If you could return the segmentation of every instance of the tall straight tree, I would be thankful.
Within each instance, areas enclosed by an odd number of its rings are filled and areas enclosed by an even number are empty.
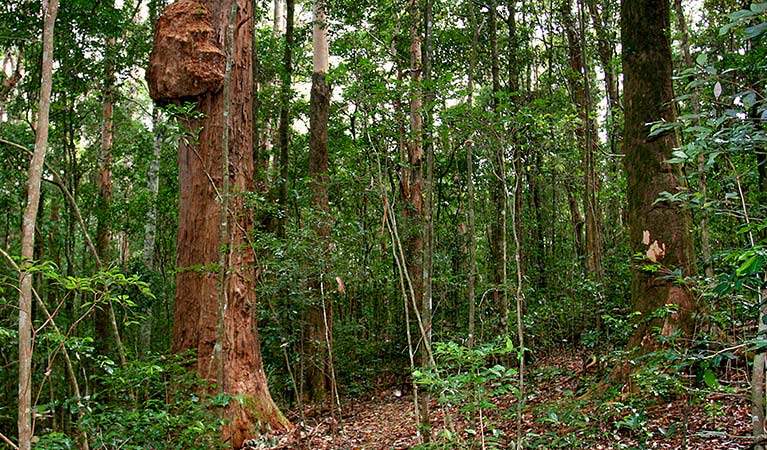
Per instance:
[[[252,113],[252,13],[250,0],[197,1],[182,0],[166,7],[157,23],[153,51],[147,75],[153,99],[161,101],[195,100],[203,118],[185,118],[187,129],[200,130],[197,139],[183,139],[179,146],[179,220],[177,240],[177,268],[173,349],[176,353],[194,348],[197,352],[196,370],[201,377],[216,382],[218,390],[239,397],[229,403],[224,413],[227,420],[223,430],[224,440],[237,449],[265,423],[276,429],[288,429],[290,425],[273,402],[267,386],[256,325],[255,298],[255,257],[248,239],[253,230],[253,216],[242,194],[253,190]]]
[[[112,173],[113,157],[112,150],[114,134],[113,120],[114,112],[114,99],[115,87],[114,58],[115,38],[109,37],[105,46],[103,89],[102,96],[101,146],[98,160],[99,170],[98,183],[99,193],[97,205],[98,215],[98,222],[96,235],[98,256],[102,265],[108,266],[111,259],[110,249],[111,245],[111,220],[110,214],[112,199]],[[96,350],[101,355],[107,355],[109,347],[110,305],[103,305],[95,310],[94,321]]]
[[[23,265],[20,274],[19,286],[20,290],[18,330],[19,348],[18,418],[18,449],[23,450],[30,450],[33,435],[32,422],[32,361],[33,351],[32,318],[32,274],[28,272],[26,265],[33,257],[34,251],[36,222],[38,210],[43,166],[48,145],[49,125],[49,115],[51,103],[53,64],[53,32],[59,5],[58,0],[43,0],[42,5],[42,14],[44,18],[41,77],[41,84],[37,125],[35,132],[35,149],[29,166],[27,190],[27,203],[22,222],[22,235],[21,256]]]
[[[422,147],[424,155],[422,226],[423,233],[422,270],[422,280],[423,286],[420,313],[423,324],[422,342],[419,351],[420,366],[427,368],[433,365],[430,352],[432,337],[432,308],[433,286],[432,282],[434,245],[434,217],[433,213],[434,197],[434,143],[433,126],[434,122],[432,110],[435,103],[435,96],[432,71],[433,59],[433,0],[421,0],[423,11],[422,74],[423,87],[421,93],[423,126],[422,131],[423,139]],[[425,440],[429,440],[430,435],[429,396],[427,391],[422,397],[423,406],[419,409]]]
[[[144,230],[144,236],[142,258],[145,268],[155,270],[155,249],[156,241],[158,208],[157,201],[159,192],[160,170],[160,160],[163,138],[161,110],[157,105],[153,105],[152,116],[153,141],[152,146],[153,152],[146,178],[146,189],[150,197]],[[151,347],[152,330],[154,321],[154,304],[150,304],[146,312],[146,319],[142,322],[140,330],[141,342],[141,348],[145,351],[149,351]],[[149,20],[153,28],[159,13],[165,2],[164,0],[151,0],[148,5],[149,11]]]
[[[585,265],[588,273],[600,279],[604,272],[602,253],[603,249],[601,227],[601,209],[598,201],[599,191],[599,184],[596,168],[596,156],[599,150],[596,135],[596,126],[591,115],[592,103],[590,88],[589,72],[586,64],[585,45],[585,31],[582,6],[579,2],[577,22],[572,18],[572,0],[564,0],[561,5],[562,18],[568,42],[570,71],[569,81],[572,98],[577,108],[579,121],[576,131],[579,145],[582,150],[583,169],[585,232]]]
[[[277,233],[278,237],[284,237],[286,220],[287,216],[289,153],[291,118],[291,109],[290,105],[291,97],[293,65],[293,47],[295,43],[294,28],[295,0],[286,0],[285,8],[286,10],[285,37],[283,57],[283,69],[281,83],[280,99],[279,136],[279,170],[278,191],[278,200],[280,211],[280,216],[277,220]]]
[[[406,227],[406,250],[407,269],[412,289],[412,306],[418,319],[420,341],[418,359],[419,365],[426,366],[430,360],[430,344],[429,340],[430,330],[431,312],[426,313],[427,300],[424,296],[424,273],[424,162],[423,139],[423,64],[421,27],[423,5],[422,0],[410,0],[408,4],[410,51],[409,122],[410,133],[407,142],[407,160],[403,164],[401,180],[401,191],[404,202],[404,214]],[[419,422],[423,428],[428,429],[429,423],[428,395],[418,395]]]
[[[469,274],[467,284],[469,308],[468,329],[468,347],[473,348],[475,340],[475,327],[476,305],[475,293],[477,277],[476,248],[476,233],[473,171],[474,159],[473,155],[474,147],[474,141],[468,141],[466,146],[467,182],[467,202],[468,230]],[[472,2],[466,2],[469,10],[470,27],[472,31],[472,41],[467,78],[467,97],[466,102],[471,111],[473,105],[474,80],[479,42],[479,29],[476,14],[476,5]]]
[[[145,266],[150,269],[154,269],[155,260],[155,246],[157,227],[157,199],[159,192],[159,183],[160,159],[163,139],[161,110],[153,104],[152,115],[153,142],[152,146],[153,152],[152,157],[147,175],[146,188],[150,195],[150,204],[146,219],[142,257]],[[164,6],[165,0],[151,0],[149,3],[149,20],[153,28],[160,10]]]
[[[635,261],[632,272],[632,305],[634,310],[642,313],[643,320],[630,341],[630,347],[638,346],[641,354],[658,347],[658,342],[653,336],[653,328],[657,326],[666,337],[678,331],[684,336],[691,335],[696,304],[688,289],[683,285],[676,282],[675,278],[692,275],[694,263],[689,213],[675,204],[658,200],[662,191],[674,193],[683,187],[679,168],[666,162],[677,145],[676,135],[672,131],[650,136],[650,123],[663,122],[670,123],[675,121],[675,109],[672,82],[672,55],[669,38],[670,28],[670,5],[668,0],[623,0],[621,7],[621,22],[624,82],[625,124],[624,148],[629,220],[631,255],[641,255],[642,261]],[[649,320],[653,312],[672,304],[676,311],[653,320]]]
[[[326,77],[329,67],[329,54],[327,28],[327,0],[314,0],[313,45],[313,63],[312,86],[310,96],[310,125],[309,174],[314,206],[318,215],[315,230],[323,248],[330,235],[330,225],[328,221],[328,123],[331,93]],[[311,304],[308,309],[308,348],[310,352],[310,362],[307,377],[308,398],[313,401],[322,401],[332,389],[331,365],[332,331],[332,304],[328,305],[323,297],[320,303]],[[319,291],[321,280],[313,280],[315,291]]]
[[[491,159],[494,170],[490,173],[490,194],[494,216],[490,229],[490,247],[492,259],[491,268],[492,266],[491,280],[494,285],[494,296],[501,312],[501,331],[507,334],[509,307],[507,285],[508,272],[507,237],[507,208],[508,204],[505,159],[505,151],[499,144]],[[488,9],[488,17],[491,60],[491,73],[492,91],[491,106],[494,113],[498,112],[500,104],[500,63],[498,47],[498,16],[497,12],[498,4],[497,0],[491,0]],[[519,154],[515,153],[515,163]]]

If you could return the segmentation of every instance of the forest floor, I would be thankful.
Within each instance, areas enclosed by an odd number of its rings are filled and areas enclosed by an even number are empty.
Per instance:
[[[524,448],[551,449],[689,449],[726,450],[751,448],[749,413],[749,392],[744,369],[729,369],[717,389],[710,391],[697,388],[671,399],[651,398],[640,393],[629,396],[618,392],[615,399],[605,400],[606,396],[594,392],[596,374],[591,372],[581,353],[562,352],[539,360],[526,372],[527,398],[521,424]],[[252,448],[349,450],[404,449],[418,447],[420,440],[415,430],[413,395],[404,395],[397,389],[388,389],[367,397],[343,400],[339,411],[308,409],[304,411],[305,425],[284,436],[272,436],[271,441]],[[418,448],[514,449],[517,434],[517,396],[511,393],[491,398],[479,408],[467,412],[433,399],[431,407],[432,445]],[[291,420],[296,424],[301,423],[300,413],[293,410]]]

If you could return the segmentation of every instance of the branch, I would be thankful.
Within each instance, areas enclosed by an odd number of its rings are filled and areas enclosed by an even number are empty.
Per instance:
[[[19,448],[18,446],[11,441],[5,436],[1,433],[0,434],[0,439],[7,443],[9,445],[15,450],[18,450]]]
[[[103,266],[95,247],[90,237],[75,200],[71,193],[67,189],[61,177],[46,161],[44,164],[46,169],[52,174],[54,180],[44,180],[55,185],[63,192],[69,203],[77,219],[87,244],[100,270],[104,267]],[[0,138],[0,144],[8,145],[21,150],[30,154],[32,153],[29,149],[17,143]]]

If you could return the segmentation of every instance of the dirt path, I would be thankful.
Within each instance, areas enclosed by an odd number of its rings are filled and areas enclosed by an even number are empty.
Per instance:
[[[528,377],[529,389],[522,426],[526,448],[549,449],[679,449],[736,450],[751,448],[748,398],[744,380],[729,380],[729,393],[697,393],[695,401],[680,398],[666,401],[628,400],[595,401],[577,393],[586,375],[580,355],[571,354],[551,357],[539,362]],[[346,401],[342,406],[342,421],[327,410],[305,410],[306,425],[286,436],[275,436],[271,441],[251,448],[333,450],[380,450],[412,448],[420,442],[414,422],[412,396],[399,396],[395,389],[368,398]],[[483,412],[463,413],[456,407],[432,403],[432,437],[446,444],[437,448],[513,448],[517,426],[515,414],[517,408],[515,396],[493,397],[493,406],[483,407]],[[294,411],[292,419],[296,424],[301,422]]]

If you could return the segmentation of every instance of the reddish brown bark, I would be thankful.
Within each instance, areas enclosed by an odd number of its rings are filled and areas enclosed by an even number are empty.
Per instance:
[[[653,330],[656,326],[666,337],[679,330],[683,336],[691,335],[696,304],[687,288],[668,276],[678,269],[682,277],[693,274],[693,255],[689,216],[685,210],[669,202],[655,202],[663,191],[674,193],[683,187],[678,167],[666,162],[677,143],[674,132],[649,137],[650,128],[647,124],[662,121],[669,123],[675,120],[672,81],[672,57],[669,39],[670,21],[669,1],[663,0],[625,0],[622,4],[623,69],[624,73],[625,131],[624,146],[628,204],[628,218],[632,255],[642,254],[642,261],[635,261],[632,279],[632,308],[642,313],[642,320],[630,341],[630,347],[638,346],[643,353],[658,347]],[[679,311],[650,321],[652,313],[668,304],[675,305]],[[649,265],[655,270],[647,270]]]
[[[424,271],[424,225],[424,149],[423,140],[424,134],[423,111],[423,70],[421,26],[423,21],[421,12],[424,4],[421,0],[411,0],[408,4],[410,46],[409,137],[407,141],[407,161],[402,169],[400,187],[404,203],[403,216],[405,220],[405,255],[408,274],[412,288],[412,306],[419,322],[418,327],[422,341],[418,348],[418,364],[425,368],[429,363],[431,323],[431,315],[428,298],[424,296]],[[419,421],[422,427],[428,428],[429,424],[428,393],[424,392],[418,396],[418,407]]]
[[[194,348],[197,352],[197,370],[201,377],[213,381],[220,377],[220,390],[240,398],[230,403],[225,412],[228,422],[223,431],[225,440],[238,449],[247,437],[255,435],[262,424],[269,424],[272,429],[286,429],[291,426],[275,405],[269,393],[261,356],[255,316],[254,255],[247,238],[253,229],[253,220],[241,193],[253,191],[252,114],[252,33],[251,0],[236,0],[229,86],[229,103],[225,108],[223,91],[205,92],[197,98],[199,110],[205,114],[205,118],[186,121],[189,128],[200,130],[198,143],[183,140],[179,147],[179,226],[177,239],[178,265],[173,348],[177,352]],[[178,8],[178,3],[189,3],[194,14],[206,12],[200,20],[211,24],[215,44],[223,50],[233,0],[200,3],[184,0],[167,8]],[[226,200],[228,225],[222,224],[222,199],[220,195],[224,176],[228,177],[231,194]],[[152,59],[159,64],[178,55],[163,53],[155,47]],[[219,318],[219,277],[223,268],[222,294],[225,305],[223,316]],[[228,173],[222,174],[222,150],[228,148]],[[164,38],[159,23],[154,42]],[[224,268],[219,265],[220,251],[225,251]],[[188,32],[177,27],[165,29],[175,33]],[[223,130],[227,128],[228,144],[223,145]],[[226,242],[221,241],[223,227],[228,231],[225,235]],[[223,122],[225,109],[228,113],[228,123]],[[217,323],[223,327],[217,339]],[[193,93],[179,92],[184,99]],[[150,84],[157,81],[148,76]]]

